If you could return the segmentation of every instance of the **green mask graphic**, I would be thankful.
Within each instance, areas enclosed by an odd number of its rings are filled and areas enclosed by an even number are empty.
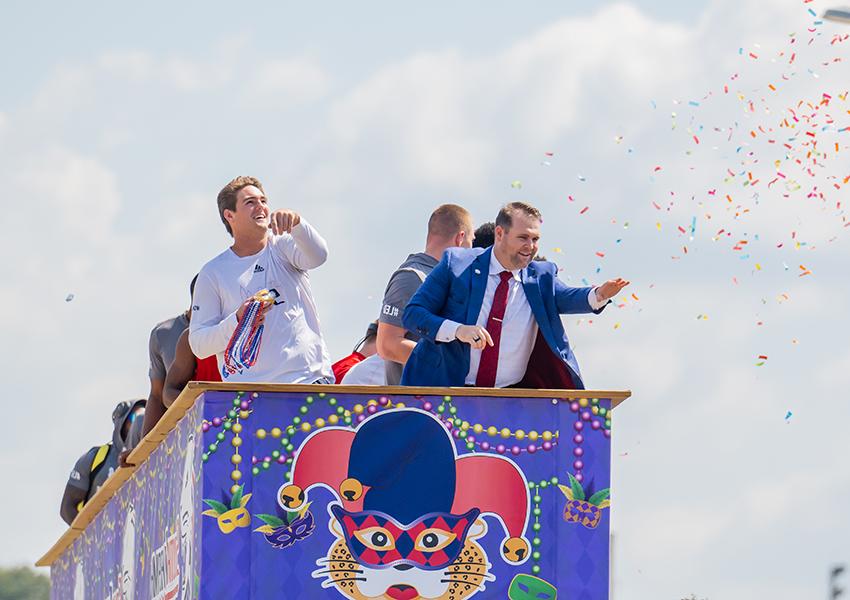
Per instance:
[[[556,600],[557,596],[557,591],[555,587],[549,583],[539,578],[526,574],[520,574],[515,576],[510,585],[508,592],[508,598],[511,600]]]

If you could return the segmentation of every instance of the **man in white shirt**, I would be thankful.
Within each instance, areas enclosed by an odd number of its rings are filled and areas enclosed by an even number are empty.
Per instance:
[[[192,315],[189,331],[189,343],[194,354],[201,359],[216,354],[220,370],[224,362],[224,353],[237,326],[258,291],[268,289],[275,298],[274,303],[266,306],[259,318],[264,326],[256,363],[241,372],[222,374],[225,381],[243,381],[289,383],[331,383],[333,379],[328,352],[320,331],[319,320],[309,281],[308,271],[323,264],[327,258],[327,244],[318,232],[297,213],[287,208],[271,212],[261,184],[256,178],[240,176],[228,183],[218,195],[219,214],[227,230],[233,237],[233,245],[205,265],[199,273],[193,298]]]
[[[542,219],[538,209],[525,203],[512,202],[501,209],[496,220],[494,245],[490,248],[450,248],[406,306],[403,322],[405,328],[422,336],[403,371],[401,385],[432,386],[522,387],[556,389],[583,389],[584,385],[559,314],[598,312],[629,282],[618,278],[596,287],[570,288],[557,278],[557,266],[547,261],[533,261],[538,249]]]

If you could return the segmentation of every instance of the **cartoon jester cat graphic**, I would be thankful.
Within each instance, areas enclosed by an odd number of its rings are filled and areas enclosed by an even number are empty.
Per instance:
[[[496,519],[506,533],[501,544],[503,560],[518,566],[529,558],[529,543],[524,537],[529,515],[529,499],[526,479],[514,462],[497,455],[469,454],[458,457],[451,435],[432,414],[417,409],[405,408],[378,413],[363,421],[356,430],[345,428],[326,428],[306,438],[296,456],[292,470],[292,482],[279,488],[278,503],[288,511],[304,506],[309,488],[320,486],[330,489],[339,501],[328,504],[329,527],[335,538],[325,557],[319,558],[313,577],[322,580],[323,588],[335,588],[342,596],[355,600],[462,600],[478,594],[494,579],[486,552],[478,541],[489,531],[484,517]]]

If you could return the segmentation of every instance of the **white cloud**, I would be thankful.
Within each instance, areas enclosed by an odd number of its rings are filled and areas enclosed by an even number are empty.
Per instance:
[[[240,90],[243,96],[245,105],[251,107],[274,108],[280,110],[285,108],[319,100],[328,92],[330,83],[327,74],[315,61],[302,58],[294,59],[270,59],[260,64],[247,87]]]
[[[37,155],[24,156],[21,161],[14,179],[18,201],[12,203],[10,216],[14,222],[34,228],[56,233],[65,232],[69,240],[83,235],[87,242],[102,242],[110,239],[113,224],[122,203],[116,175],[95,158],[81,156],[63,148],[55,147]]]

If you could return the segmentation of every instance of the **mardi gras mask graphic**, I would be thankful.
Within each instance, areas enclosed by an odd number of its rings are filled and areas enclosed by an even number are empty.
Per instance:
[[[462,551],[469,528],[481,512],[477,509],[473,509],[462,515],[454,515],[447,513],[432,513],[419,518],[408,525],[401,524],[388,515],[376,511],[350,512],[337,505],[331,507],[332,513],[342,526],[343,534],[353,556],[359,563],[376,568],[392,566],[399,563],[411,564],[424,570],[435,570],[442,569],[454,562]]]
[[[555,600],[557,597],[557,590],[553,585],[543,580],[533,576],[525,574],[519,574],[514,577],[508,591],[508,598],[511,600]]]

